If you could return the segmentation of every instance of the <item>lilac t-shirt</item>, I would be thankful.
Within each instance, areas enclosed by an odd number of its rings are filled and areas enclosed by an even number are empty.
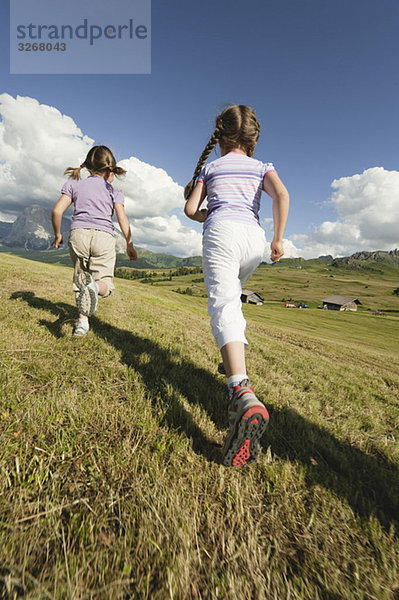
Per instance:
[[[74,204],[74,210],[72,221],[71,229],[81,228],[102,230],[114,234],[114,228],[112,222],[112,217],[114,210],[114,205],[118,203],[124,204],[124,198],[122,190],[115,188],[102,177],[93,175],[83,180],[75,180],[71,178],[67,180],[62,188],[61,193],[65,194],[71,198]]]
[[[221,221],[232,221],[255,225],[259,225],[259,217],[260,201],[263,185],[263,179],[266,173],[275,170],[272,163],[265,163],[243,154],[235,152],[230,152],[225,155],[204,166],[198,178],[198,182],[202,182],[206,185],[208,204],[208,211],[206,220],[204,224],[204,230],[211,224]]]

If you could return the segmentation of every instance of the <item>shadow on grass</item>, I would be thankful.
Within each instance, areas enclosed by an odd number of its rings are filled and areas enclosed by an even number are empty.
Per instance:
[[[349,443],[341,442],[324,428],[306,420],[294,410],[289,408],[275,408],[269,402],[268,406],[272,425],[264,438],[264,448],[271,446],[274,456],[303,464],[306,468],[306,481],[309,486],[316,484],[331,490],[338,496],[345,498],[356,514],[362,517],[375,516],[384,528],[388,529],[392,523],[399,533],[399,468],[374,448],[375,456],[370,456]]]
[[[175,392],[179,392],[192,403],[196,403],[203,407],[220,430],[226,426],[226,406],[227,394],[226,385],[220,379],[186,359],[177,351],[163,347],[150,339],[138,336],[129,331],[108,324],[93,315],[90,319],[91,331],[121,353],[121,362],[140,374],[153,404],[160,408],[163,414],[163,421],[175,430],[184,431],[192,443],[193,450],[214,462],[220,462],[220,448],[214,441],[209,440],[194,421],[190,413],[186,411]],[[11,299],[22,299],[30,306],[37,309],[49,311],[57,317],[56,321],[39,320],[40,324],[45,326],[57,339],[64,336],[62,331],[64,324],[76,320],[76,307],[62,302],[54,303],[46,299],[38,297],[32,292],[20,291],[12,294]],[[88,338],[76,338],[76,343],[81,343]],[[164,398],[168,398],[168,402],[165,406]]]
[[[275,457],[304,464],[308,486],[321,485],[346,501],[360,517],[375,516],[387,530],[392,524],[399,530],[399,469],[382,455],[371,456],[345,442],[341,442],[325,429],[305,419],[293,409],[276,407],[268,401],[272,424],[264,437],[263,448],[270,446]],[[103,322],[95,316],[90,319],[92,331],[120,352],[122,362],[139,373],[153,401],[166,410],[164,420],[172,428],[185,431],[186,435],[193,440],[193,450],[211,461],[220,462],[220,452],[214,443],[205,436],[170,389],[176,390],[192,403],[196,403],[204,409],[219,429],[226,428],[226,386],[217,377],[183,357],[178,351],[164,348],[150,339],[141,337]],[[48,310],[58,318],[55,322],[40,321],[56,337],[62,337],[62,324],[75,318],[76,309],[69,304],[52,302],[35,296],[33,292],[17,292],[11,295],[12,299],[21,298],[34,308]],[[168,408],[155,399],[169,397]],[[143,355],[151,359],[142,361]]]

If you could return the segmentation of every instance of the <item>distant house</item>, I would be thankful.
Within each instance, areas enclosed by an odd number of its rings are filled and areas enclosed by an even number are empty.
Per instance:
[[[249,290],[242,290],[241,299],[242,303],[248,303],[258,305],[262,305],[264,302],[264,300],[257,292]]]
[[[332,295],[322,300],[324,309],[332,310],[345,311],[357,311],[357,306],[361,304],[360,300],[355,297],[348,297],[337,295]]]

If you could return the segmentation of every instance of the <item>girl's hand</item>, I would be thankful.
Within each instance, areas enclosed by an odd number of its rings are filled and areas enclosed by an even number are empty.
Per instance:
[[[276,262],[280,260],[280,259],[284,254],[283,245],[281,241],[277,241],[273,239],[271,243],[271,254],[270,259],[271,257],[272,262]]]
[[[63,239],[61,234],[56,234],[58,235],[55,235],[52,245],[53,247],[58,248],[59,248],[60,244],[64,243],[63,242]]]
[[[132,242],[128,242],[130,243],[127,243],[127,249],[126,247],[127,254],[130,260],[137,260],[137,253],[134,247]]]

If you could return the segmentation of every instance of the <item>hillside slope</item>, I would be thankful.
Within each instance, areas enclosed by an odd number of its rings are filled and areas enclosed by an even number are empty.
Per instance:
[[[327,314],[323,311],[287,311],[277,306],[245,307],[251,344],[248,353],[248,366],[254,388],[270,409],[271,423],[262,441],[263,453],[255,464],[237,471],[220,466],[220,448],[226,429],[226,392],[224,379],[216,374],[219,357],[209,330],[205,299],[175,294],[170,288],[117,279],[115,295],[101,302],[89,334],[81,340],[70,337],[75,314],[70,286],[71,269],[0,254],[0,472],[0,597],[53,598],[177,598],[211,598],[271,600],[372,600],[396,600],[398,591],[399,525],[399,452],[398,447],[399,397],[399,319],[391,315],[381,320],[366,314]]]

